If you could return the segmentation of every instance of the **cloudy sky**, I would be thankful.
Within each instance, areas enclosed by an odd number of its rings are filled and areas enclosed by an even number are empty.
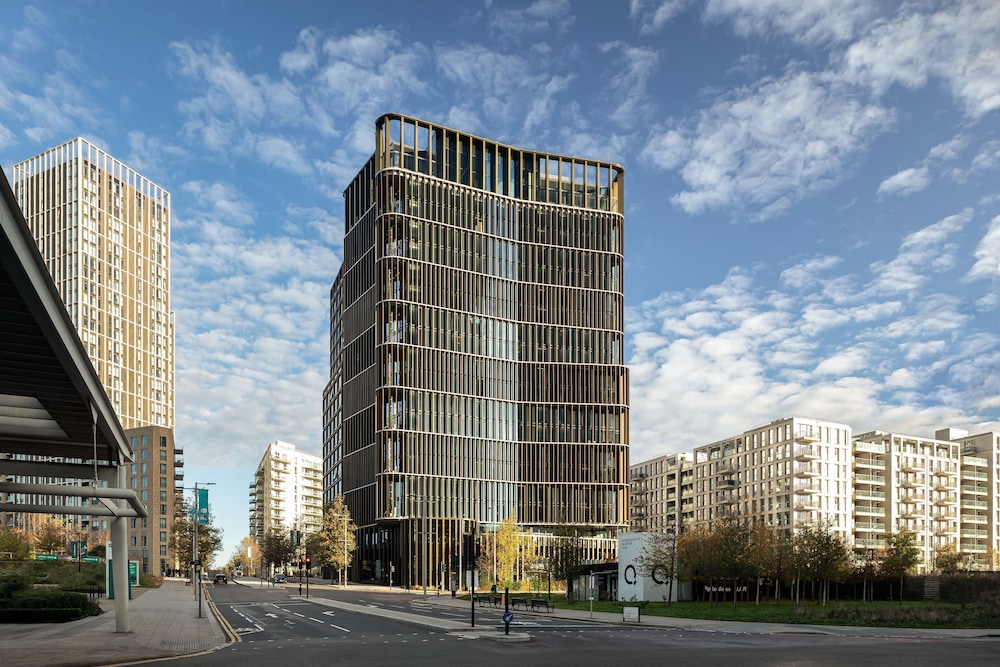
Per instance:
[[[269,440],[281,439],[318,454],[321,450],[321,392],[327,377],[327,294],[342,258],[342,191],[373,150],[373,120],[386,111],[402,112],[522,147],[620,162],[626,169],[626,305],[633,461],[691,448],[791,414],[838,420],[860,431],[878,428],[928,436],[945,425],[977,431],[1000,428],[1000,5],[995,0],[888,2],[872,0],[709,0],[369,2],[80,1],[7,5],[0,23],[0,163],[5,167],[77,136],[88,138],[172,193],[172,302],[177,324],[177,441],[185,450],[187,481],[215,481],[212,506],[226,534],[224,560],[247,531],[247,488]]]

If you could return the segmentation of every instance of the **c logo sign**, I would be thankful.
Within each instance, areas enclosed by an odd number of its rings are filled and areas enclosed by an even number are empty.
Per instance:
[[[625,568],[624,575],[624,579],[627,585],[636,585],[636,571],[634,566],[630,564]]]

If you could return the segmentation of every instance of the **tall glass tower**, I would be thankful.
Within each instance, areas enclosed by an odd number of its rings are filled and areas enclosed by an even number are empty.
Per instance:
[[[531,532],[543,552],[556,529],[570,528],[585,537],[589,560],[614,559],[616,534],[627,522],[628,428],[628,373],[623,361],[623,168],[616,164],[520,149],[402,115],[388,113],[376,121],[375,152],[345,191],[344,260],[331,293],[330,380],[324,394],[324,499],[343,492],[359,531],[351,578],[404,584],[455,587],[460,573],[472,567],[475,548],[508,516]]]

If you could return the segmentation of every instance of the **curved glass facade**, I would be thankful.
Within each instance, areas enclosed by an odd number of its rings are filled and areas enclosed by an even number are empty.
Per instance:
[[[376,122],[376,152],[345,192],[345,257],[331,301],[331,367],[326,403],[328,493],[342,488],[359,528],[359,551],[351,578],[385,581],[393,568],[393,583],[438,585],[442,578],[469,568],[474,537],[512,515],[524,527],[543,535],[562,523],[581,527],[613,557],[614,538],[626,522],[628,455],[628,375],[623,359],[623,169],[614,164],[522,150],[404,116],[387,114]]]

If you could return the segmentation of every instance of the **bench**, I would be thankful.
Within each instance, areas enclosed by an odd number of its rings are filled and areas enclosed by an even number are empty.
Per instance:
[[[502,597],[498,596],[490,596],[478,595],[474,597],[478,603],[480,607],[485,607],[488,605],[494,607],[498,607],[502,601]]]
[[[526,611],[528,608],[528,600],[524,598],[515,598],[511,597],[510,600],[510,604],[511,608],[516,609],[522,608]]]
[[[531,599],[530,601],[531,611],[541,611],[552,612],[554,608],[547,600],[543,599]]]

